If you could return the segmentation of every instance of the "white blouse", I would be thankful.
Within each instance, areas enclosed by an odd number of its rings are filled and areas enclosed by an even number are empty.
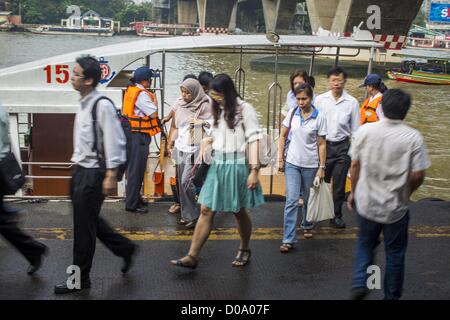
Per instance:
[[[237,100],[240,108],[242,108],[243,118],[243,126],[242,123],[242,116],[241,118],[233,129],[229,128],[225,119],[224,118],[224,112],[221,113],[217,127],[213,127],[212,133],[213,141],[212,146],[213,150],[226,153],[241,152],[245,152],[246,148],[246,144],[262,138],[262,137],[256,112],[252,105],[238,98]]]

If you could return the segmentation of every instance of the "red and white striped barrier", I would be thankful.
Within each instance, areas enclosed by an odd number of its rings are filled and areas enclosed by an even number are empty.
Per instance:
[[[393,35],[377,34],[373,34],[374,40],[376,42],[378,42],[384,44],[385,49],[388,50],[401,50],[405,43],[407,39],[407,37],[405,36]],[[351,37],[351,32],[344,32],[344,37]]]
[[[227,34],[228,32],[228,28],[219,28],[210,27],[206,28],[200,28],[199,31],[200,33],[204,33],[221,34]]]

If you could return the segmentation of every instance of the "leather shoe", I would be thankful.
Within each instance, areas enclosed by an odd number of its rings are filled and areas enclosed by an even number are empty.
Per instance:
[[[72,289],[68,288],[67,283],[68,282],[63,282],[59,284],[55,285],[54,289],[54,293],[57,294],[65,294],[78,292],[85,289],[89,289],[91,287],[91,283],[90,280],[86,280],[86,281],[81,282],[81,285],[79,289],[75,288]]]
[[[135,213],[139,213],[143,214],[148,213],[148,209],[142,208],[138,207],[140,208],[132,209],[126,208],[126,211]]]
[[[128,272],[132,265],[133,264],[135,255],[138,249],[138,246],[134,244],[133,245],[132,250],[129,256],[125,257],[123,257],[124,261],[123,267],[122,267],[121,271],[124,275]]]
[[[357,288],[353,288],[351,289],[351,293],[350,300],[362,300],[369,294],[369,290],[367,288],[363,287],[359,287]]]
[[[336,228],[345,228],[346,226],[346,225],[343,219],[341,218],[335,218],[331,220],[331,225],[335,227]]]
[[[190,221],[183,226],[187,229],[195,229],[196,223],[197,223],[197,219]]]
[[[47,255],[48,249],[48,247],[44,245],[43,246],[43,250],[36,260],[31,263],[27,270],[27,274],[29,275],[33,275],[36,272],[41,268],[44,255]]]

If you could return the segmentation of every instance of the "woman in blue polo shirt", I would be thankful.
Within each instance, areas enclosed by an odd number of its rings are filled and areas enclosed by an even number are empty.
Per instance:
[[[302,207],[302,227],[305,237],[312,237],[311,231],[313,224],[306,222],[307,205],[310,189],[316,176],[323,180],[325,176],[326,146],[325,137],[327,133],[326,122],[325,116],[314,107],[311,102],[314,95],[312,87],[307,84],[302,84],[294,89],[294,93],[297,101],[297,106],[289,111],[283,122],[279,141],[278,166],[280,171],[285,172],[286,194],[286,201],[284,213],[284,229],[283,242],[280,248],[280,252],[289,252],[297,241],[296,236],[296,228],[300,194],[304,196],[305,203]]]

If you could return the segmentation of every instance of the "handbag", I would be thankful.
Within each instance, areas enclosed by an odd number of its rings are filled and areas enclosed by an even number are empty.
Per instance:
[[[25,177],[19,164],[14,154],[10,151],[5,158],[0,161],[0,188],[2,193],[6,195],[13,195],[24,185],[25,181]]]
[[[334,206],[332,194],[330,190],[330,186],[322,180],[318,187],[314,187],[310,188],[310,193],[308,201],[307,214],[306,220],[309,222],[314,223],[326,220],[332,219],[335,217],[334,212]]]

